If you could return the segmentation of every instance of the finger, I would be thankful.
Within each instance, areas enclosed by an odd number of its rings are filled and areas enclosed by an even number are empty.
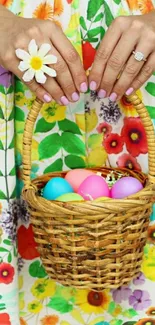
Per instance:
[[[142,68],[144,64],[144,61],[138,61],[135,59],[133,54],[132,54],[127,63],[120,77],[116,83],[114,87],[110,96],[110,99],[113,100],[119,100],[128,89]],[[151,54],[152,50],[152,45],[149,43],[145,44],[147,43],[143,41],[139,43],[135,51],[136,52],[141,52],[144,54],[144,58],[146,58]]]
[[[44,85],[44,86],[47,91],[47,92],[51,93],[53,99],[59,103],[60,104],[65,105],[65,106],[69,104],[69,102],[62,89],[54,78],[47,78],[47,80],[45,84]]]
[[[129,86],[131,87],[126,91],[126,95],[128,95],[132,94],[133,91],[137,90],[142,87],[142,86],[152,75],[155,70],[155,52],[151,54],[148,60],[143,66],[141,70],[134,80],[133,79],[133,83]]]
[[[114,85],[125,64],[128,60],[139,39],[139,36],[136,31],[130,29],[125,33],[122,36],[120,40],[116,46],[108,61],[101,81],[99,94],[98,92],[99,97],[103,98],[102,94],[104,89],[105,98],[105,96],[109,96]],[[129,41],[130,38],[130,43]]]
[[[112,23],[105,35],[96,53],[96,54],[93,66],[89,76],[89,86],[91,90],[96,90],[99,88],[105,68],[109,58],[111,55],[123,32],[123,28],[126,24],[124,17],[119,17]]]
[[[53,33],[54,37],[50,37],[52,42],[54,46],[61,55],[66,62],[68,66],[76,86],[77,90],[80,92],[86,92],[88,87],[87,77],[86,76],[80,57],[77,51],[76,51],[71,43],[66,37],[63,33],[61,29],[56,26],[53,26]]]

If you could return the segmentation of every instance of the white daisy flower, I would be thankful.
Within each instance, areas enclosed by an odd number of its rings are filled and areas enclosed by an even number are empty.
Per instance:
[[[28,48],[28,52],[24,51],[26,50],[18,49],[16,51],[16,56],[20,59],[22,60],[19,65],[18,67],[20,71],[25,72],[23,76],[23,81],[27,82],[31,81],[34,77],[38,83],[44,84],[46,82],[47,78],[45,74],[50,76],[51,77],[56,77],[56,74],[57,75],[55,70],[47,66],[53,64],[57,63],[57,58],[56,56],[51,54],[47,55],[47,54],[51,49],[51,45],[47,43],[42,44],[39,50],[35,40],[33,39],[29,42]]]

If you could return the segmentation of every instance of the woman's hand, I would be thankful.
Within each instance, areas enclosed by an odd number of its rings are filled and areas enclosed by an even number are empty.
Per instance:
[[[91,90],[99,90],[99,97],[103,98],[109,96],[112,101],[119,100],[124,94],[129,95],[135,90],[139,89],[147,80],[155,70],[155,11],[142,16],[128,16],[116,18],[105,35],[97,51],[94,63],[90,75],[89,80]],[[146,60],[137,61],[134,56],[133,51],[143,53]]]
[[[62,104],[67,105],[69,101],[73,102],[79,100],[79,92],[83,92],[87,91],[87,79],[79,55],[73,47],[60,28],[52,22],[48,20],[44,21],[35,19],[29,19],[17,17],[1,7],[0,5],[0,65],[12,72],[21,79],[24,73],[19,70],[18,67],[20,62],[15,53],[16,49],[22,49],[28,52],[28,46],[31,40],[34,39],[39,47],[44,43],[47,43],[51,45],[51,51],[47,54],[54,54],[57,58],[57,63],[51,66],[57,73],[57,78],[48,77],[46,82],[42,85],[37,83],[35,79],[26,83],[33,93],[34,92],[38,98],[45,102],[49,102],[53,99]],[[3,15],[1,14],[3,9]]]

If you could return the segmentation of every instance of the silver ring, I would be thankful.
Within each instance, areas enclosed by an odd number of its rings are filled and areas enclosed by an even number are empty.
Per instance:
[[[143,53],[139,51],[134,51],[132,52],[134,55],[135,60],[139,62],[143,61],[146,62],[147,60],[146,61],[145,57]]]

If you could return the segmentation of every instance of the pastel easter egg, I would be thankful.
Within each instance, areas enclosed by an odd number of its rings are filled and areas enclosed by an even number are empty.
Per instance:
[[[143,186],[139,180],[133,177],[123,177],[120,179],[112,186],[111,191],[111,197],[117,199],[121,199],[129,196],[130,195],[134,194],[138,192],[143,189]]]
[[[109,197],[109,189],[107,184],[104,178],[100,176],[96,175],[91,175],[86,178],[80,186],[78,190],[78,194],[82,196],[85,200],[94,200],[100,197],[104,196]]]
[[[65,202],[76,201],[83,201],[83,197],[76,193],[68,193],[64,194],[60,196],[55,199],[57,201]]]
[[[49,181],[48,182],[45,186],[43,190],[43,197],[46,199],[50,200],[54,200],[58,197],[66,193],[70,193],[74,192],[73,189],[69,183],[64,179],[60,177],[57,177],[53,178]]]
[[[84,180],[89,176],[91,175],[95,175],[96,174],[91,171],[84,169],[73,169],[75,170],[71,170],[66,174],[65,178],[70,184],[74,190],[76,192],[77,192],[79,187]]]

